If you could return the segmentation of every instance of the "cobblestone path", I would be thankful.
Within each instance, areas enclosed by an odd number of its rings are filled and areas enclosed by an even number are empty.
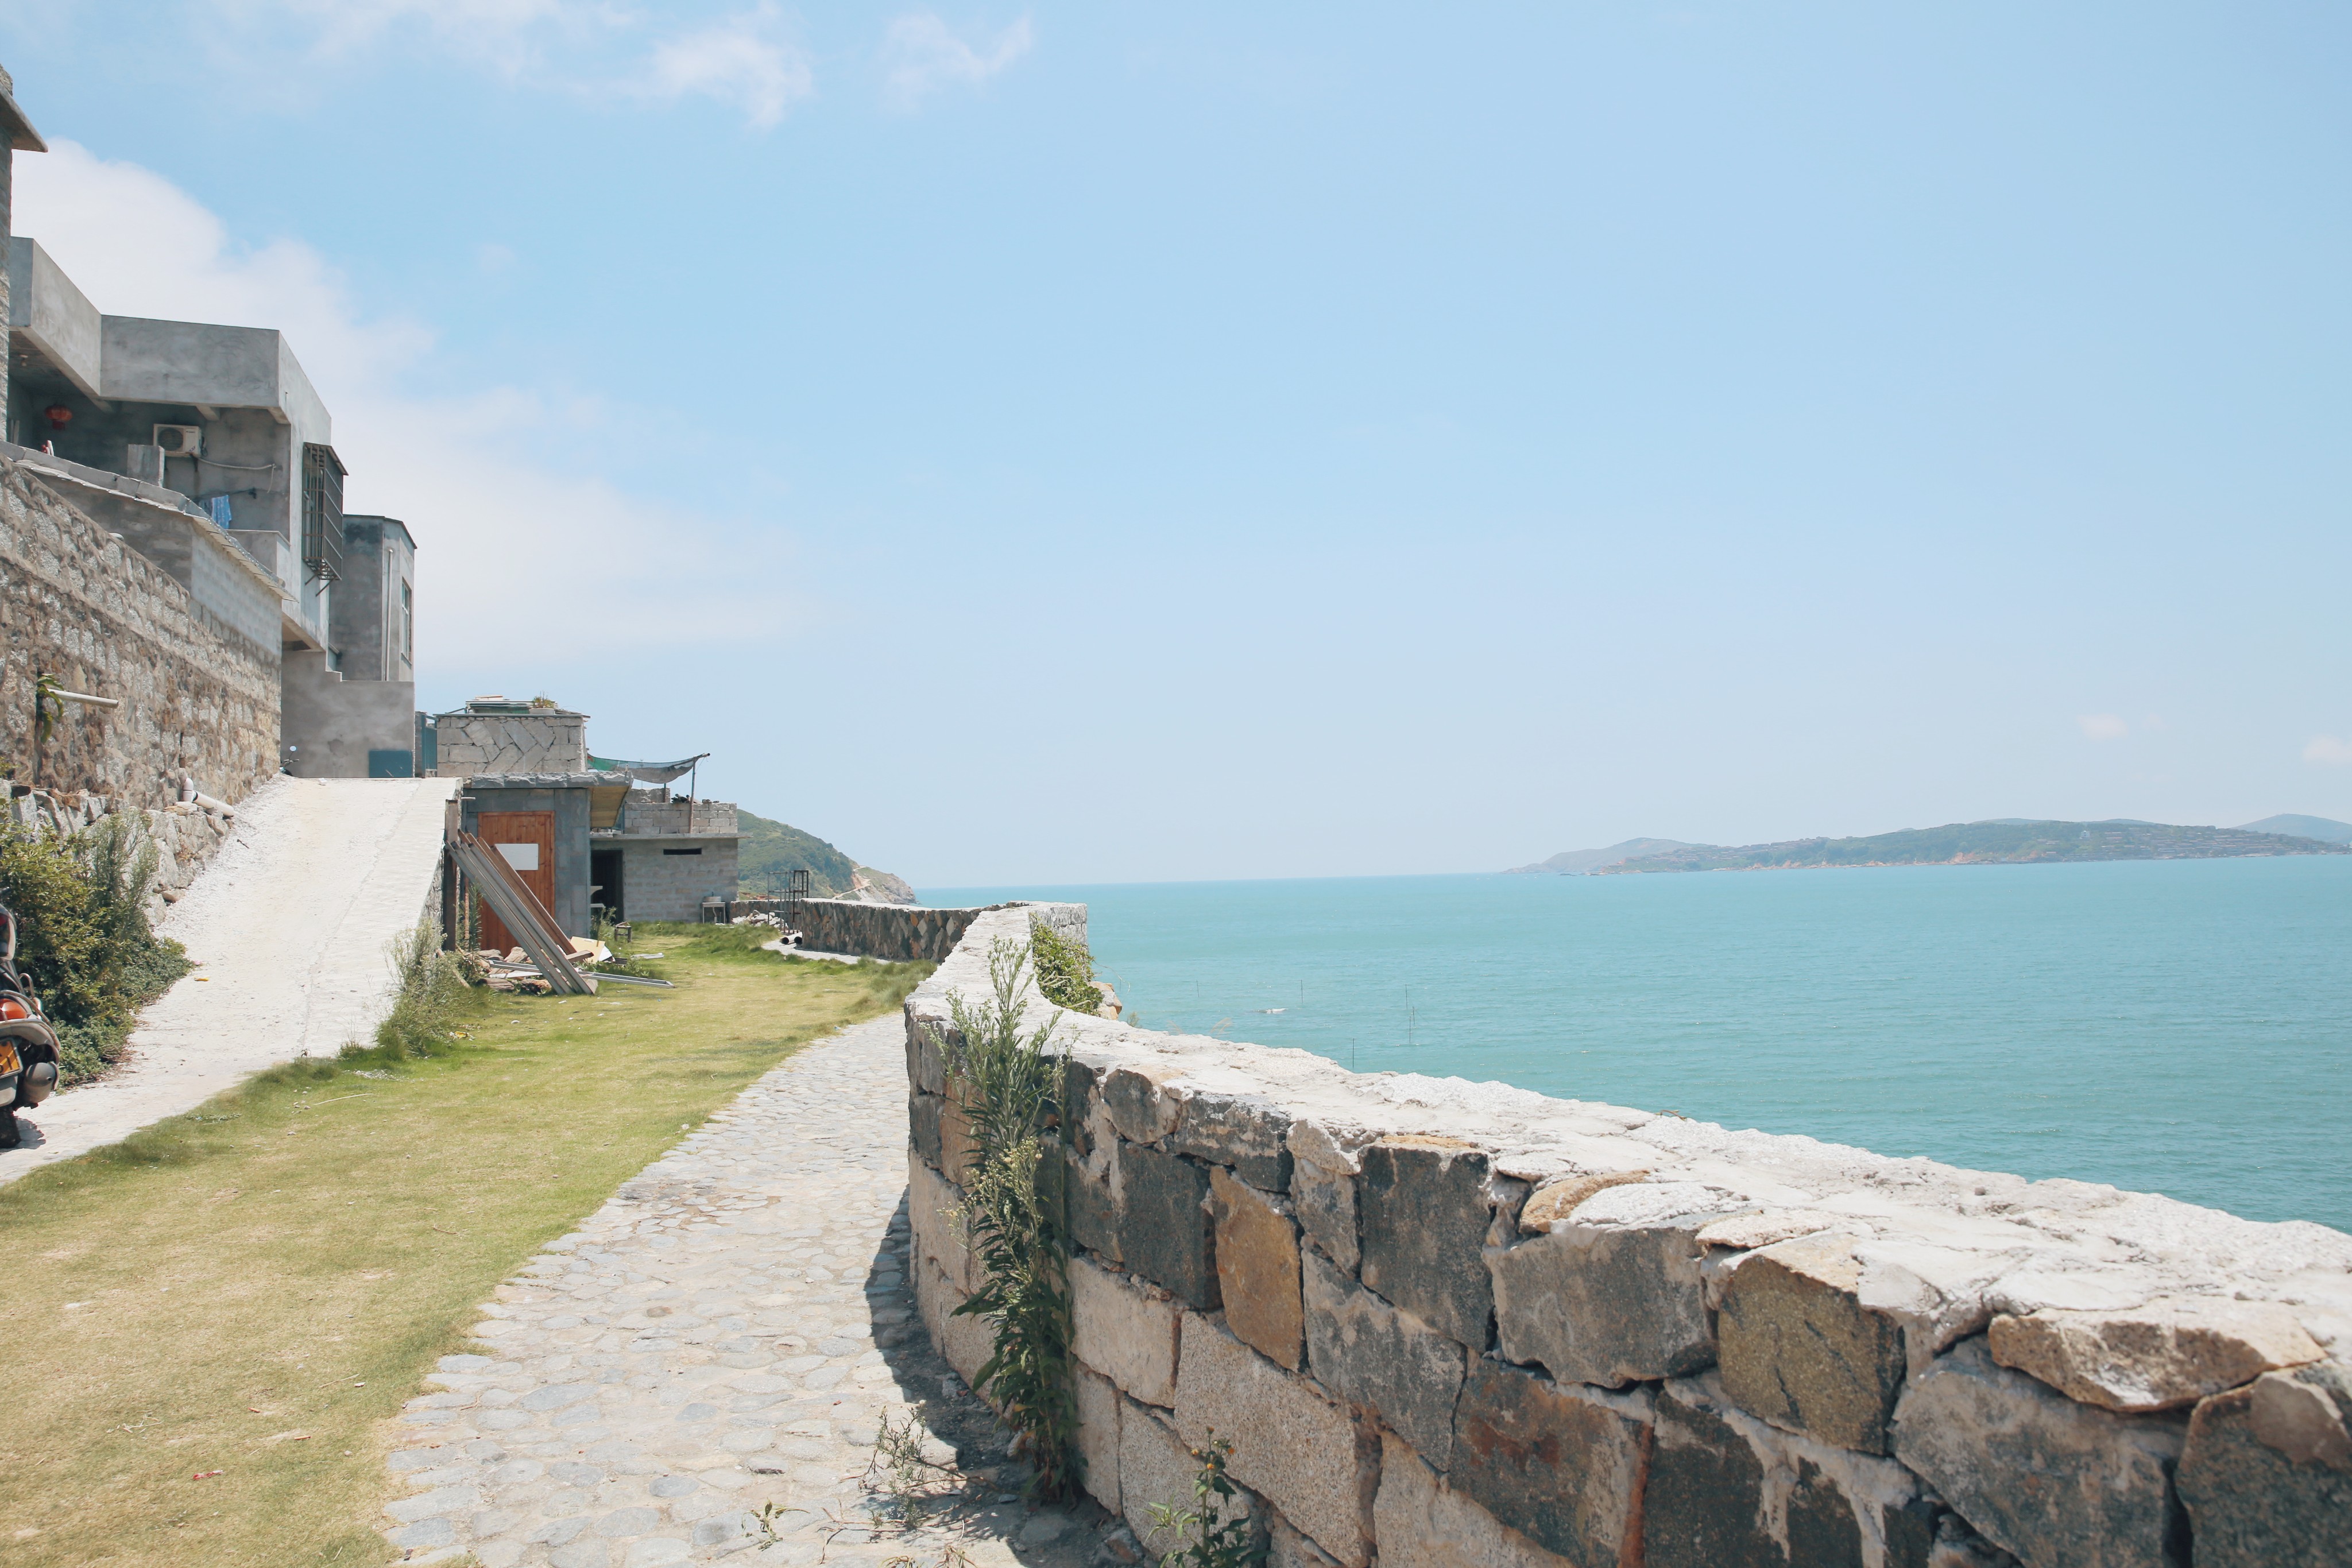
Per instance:
[[[928,1345],[906,1283],[904,1024],[892,1015],[814,1043],[752,1084],[705,1127],[637,1176],[575,1233],[554,1242],[500,1289],[476,1332],[492,1354],[448,1356],[403,1416],[411,1442],[393,1454],[389,1538],[412,1562],[460,1561],[469,1550],[486,1568],[645,1568],[730,1558],[749,1565],[891,1561],[1079,1568],[1097,1555],[1097,1530],[1061,1511],[1029,1513],[996,1492],[917,1532],[876,1527],[877,1496],[864,1484],[878,1425],[924,1402],[930,1453],[984,1480],[1003,1456],[994,1422]],[[757,1514],[775,1504],[771,1542]]]

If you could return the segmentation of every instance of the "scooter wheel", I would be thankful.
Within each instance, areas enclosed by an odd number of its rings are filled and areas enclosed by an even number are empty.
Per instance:
[[[0,1149],[12,1149],[20,1145],[20,1130],[15,1115],[14,1105],[5,1110],[0,1110]]]

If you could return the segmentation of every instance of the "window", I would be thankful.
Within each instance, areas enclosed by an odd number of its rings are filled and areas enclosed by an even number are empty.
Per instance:
[[[301,558],[312,579],[331,583],[340,579],[343,545],[342,481],[348,473],[330,445],[305,442],[303,451]]]
[[[689,848],[665,848],[662,852],[667,856],[699,856],[703,852],[700,846]]]
[[[404,664],[413,667],[413,586],[404,579],[400,586],[400,657]]]

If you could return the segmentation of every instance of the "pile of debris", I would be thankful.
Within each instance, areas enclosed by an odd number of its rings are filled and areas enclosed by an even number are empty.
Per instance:
[[[781,915],[764,912],[756,912],[749,915],[734,916],[731,925],[762,926],[776,930],[782,935],[782,946],[787,947],[798,946],[804,939],[803,932],[792,927]]]

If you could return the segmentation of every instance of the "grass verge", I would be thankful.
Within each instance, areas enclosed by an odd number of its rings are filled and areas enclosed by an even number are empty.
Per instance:
[[[793,1049],[842,1024],[895,1009],[926,967],[828,964],[757,952],[730,928],[649,931],[667,956],[649,966],[677,990],[608,986],[593,999],[466,993],[457,1049],[421,1060],[387,1049],[275,1068],[190,1113],[0,1189],[0,1318],[14,1326],[9,1414],[0,1431],[0,1553],[11,1565],[373,1564],[397,1558],[377,1533],[394,1417],[437,1356],[456,1349],[496,1283]]]

